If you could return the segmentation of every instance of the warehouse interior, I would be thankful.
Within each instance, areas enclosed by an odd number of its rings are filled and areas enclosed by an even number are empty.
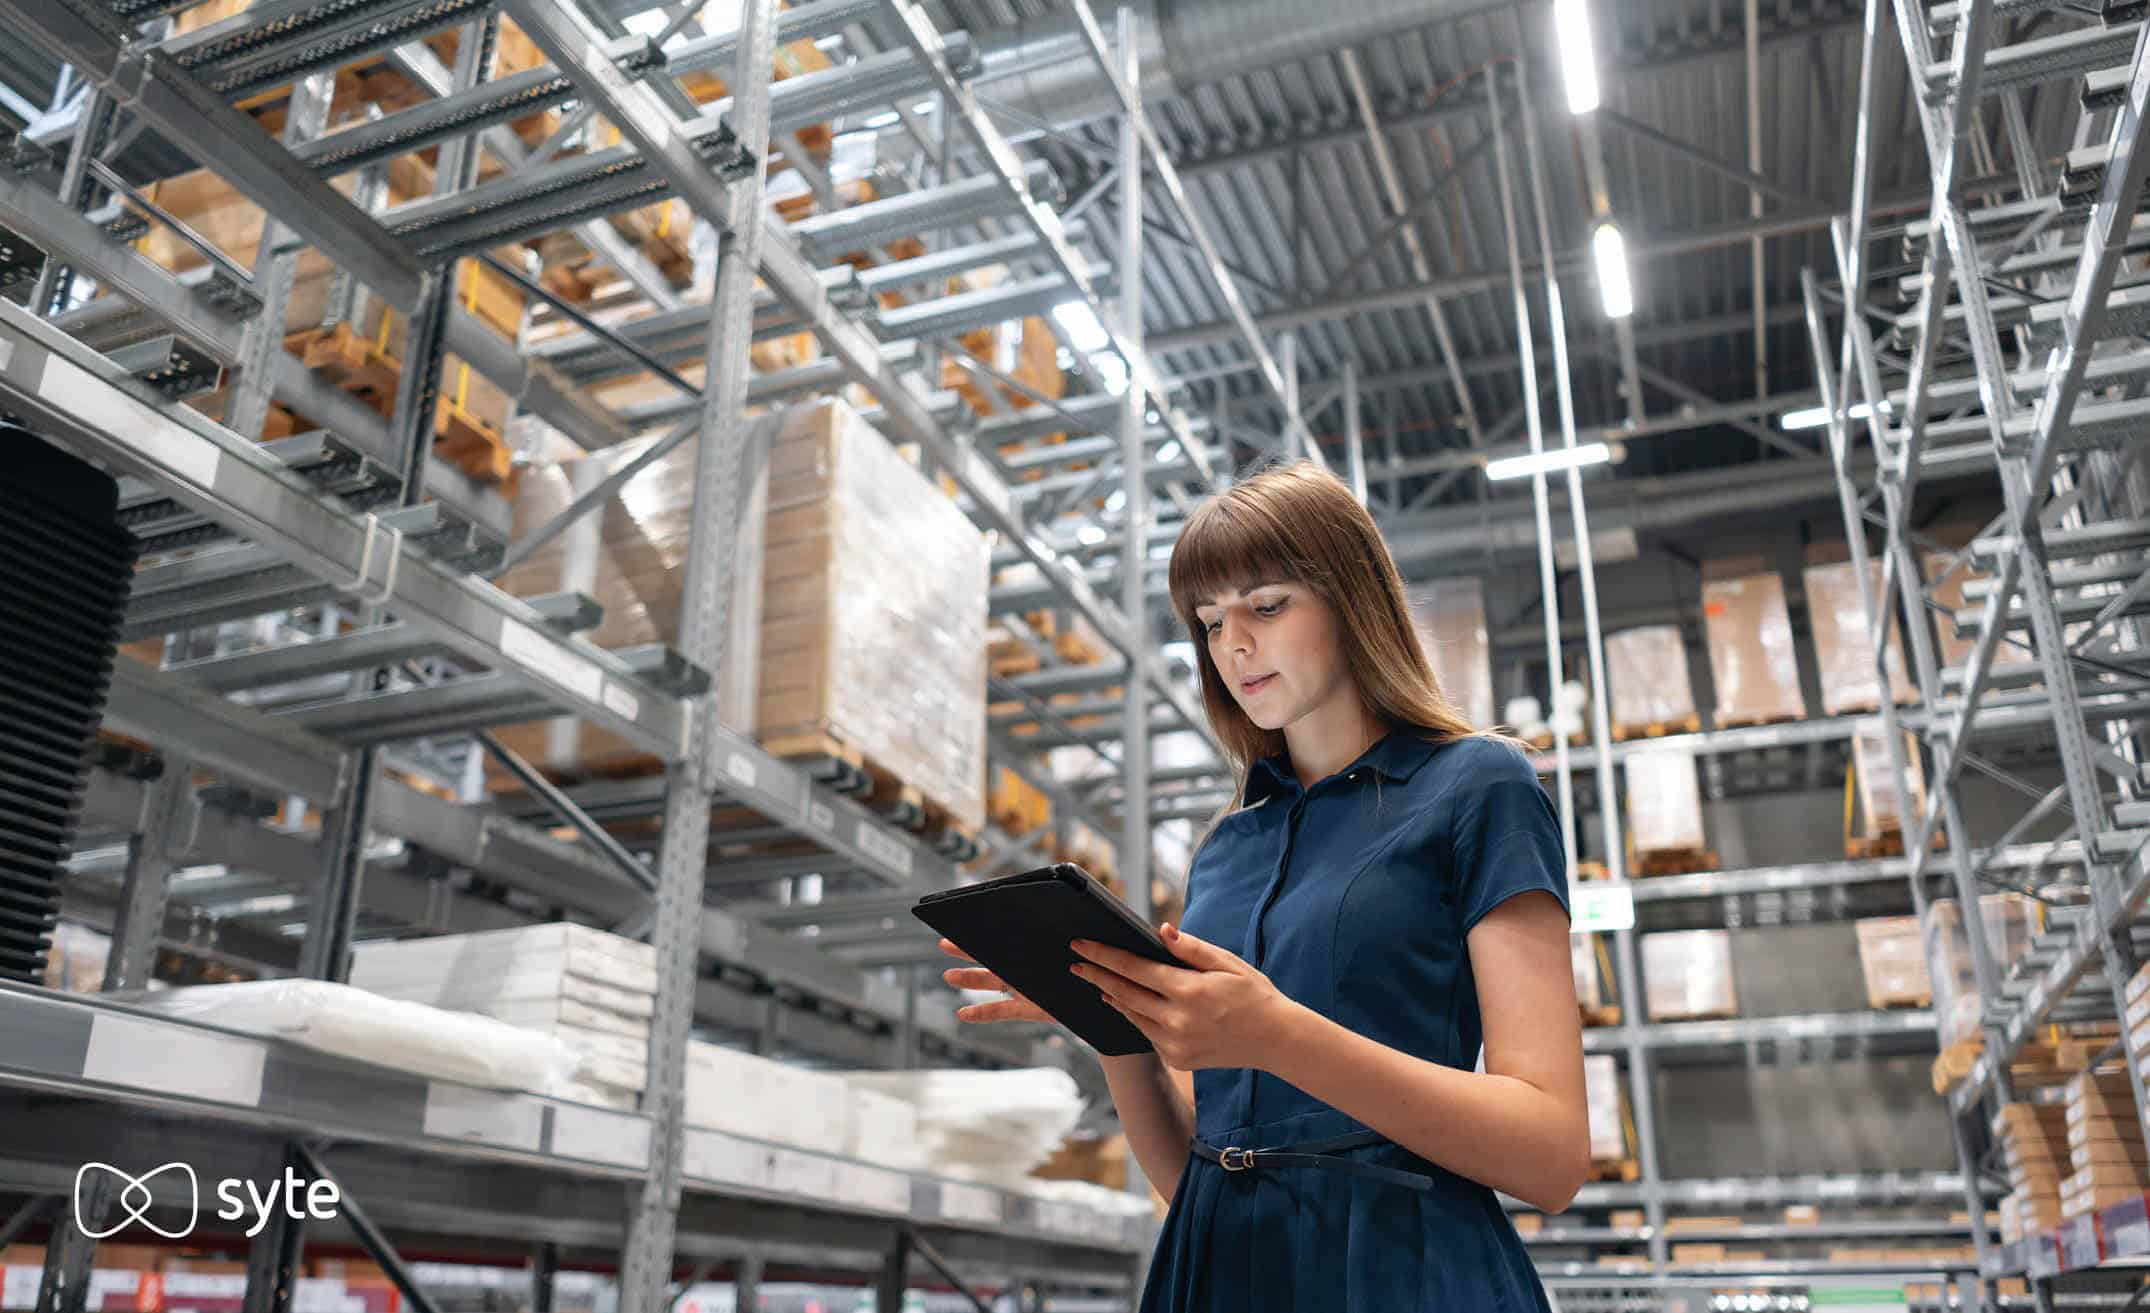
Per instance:
[[[1095,1053],[1057,1025],[965,1025],[918,898],[1058,861],[1079,863],[1154,924],[1183,914],[1194,846],[1238,790],[1165,584],[1173,544],[1201,500],[1280,460],[1332,469],[1381,526],[1444,693],[1472,724],[1525,738],[1566,843],[1594,1178],[1557,1215],[1502,1201],[1559,1311],[2133,1309],[2150,1297],[2150,776],[2150,474],[2143,470],[2150,24],[2122,0],[1132,0],[0,0],[0,950],[0,1310],[50,1313],[1132,1312],[1168,1205],[1133,1161]]]

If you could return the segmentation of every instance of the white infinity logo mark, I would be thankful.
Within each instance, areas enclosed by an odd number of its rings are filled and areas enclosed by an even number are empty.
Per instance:
[[[137,1177],[109,1164],[91,1161],[78,1169],[74,1190],[75,1222],[87,1239],[104,1239],[137,1222],[158,1235],[172,1239],[182,1239],[193,1231],[198,1217],[199,1189],[197,1177],[190,1164],[183,1162],[166,1163]],[[185,1176],[188,1214],[184,1226],[168,1230],[149,1218],[148,1210],[155,1201],[148,1182],[174,1171]],[[94,1170],[108,1173],[123,1183],[115,1201],[122,1215],[109,1225],[99,1228],[91,1226],[84,1205],[84,1185]]]

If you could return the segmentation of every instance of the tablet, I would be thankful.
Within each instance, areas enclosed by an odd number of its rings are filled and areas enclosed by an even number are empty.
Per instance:
[[[1070,973],[1070,966],[1084,960],[1068,946],[1071,940],[1084,939],[1119,948],[1152,961],[1187,969],[1156,932],[1105,886],[1074,863],[1059,864],[924,896],[913,906],[912,913],[1104,1056],[1123,1056],[1152,1051],[1153,1046],[1127,1018],[1104,1001],[1096,985]]]

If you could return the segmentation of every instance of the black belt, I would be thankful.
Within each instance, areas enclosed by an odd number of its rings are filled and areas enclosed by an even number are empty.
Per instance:
[[[1340,1151],[1386,1142],[1386,1138],[1377,1132],[1365,1131],[1270,1149],[1234,1147],[1218,1148],[1196,1138],[1191,1144],[1194,1155],[1219,1165],[1230,1173],[1273,1167],[1313,1167],[1342,1172],[1418,1190],[1431,1190],[1436,1182],[1432,1176],[1335,1156]]]

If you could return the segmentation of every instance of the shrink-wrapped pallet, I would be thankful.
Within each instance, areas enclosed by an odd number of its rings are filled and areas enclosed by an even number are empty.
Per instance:
[[[1624,1128],[1624,1095],[1615,1058],[1607,1053],[1584,1057],[1584,1067],[1589,1134],[1592,1160],[1601,1162],[1621,1160],[1627,1156]]]
[[[1924,1006],[1931,1000],[1932,988],[1918,918],[1906,916],[1860,919],[1855,928],[1868,1005],[1874,1008]]]
[[[1423,648],[1443,693],[1475,729],[1492,726],[1495,714],[1490,658],[1490,647],[1481,582],[1475,578],[1445,578],[1411,585],[1409,593],[1412,617]]]
[[[973,831],[983,823],[985,807],[985,638],[989,545],[967,517],[847,405],[823,400],[750,423],[732,573],[734,584],[726,658],[718,666],[719,720],[780,750],[816,735],[833,738]],[[692,513],[694,452],[684,446],[632,477],[604,509],[600,527],[576,526],[503,577],[502,586],[521,595],[582,590],[605,606],[605,621],[592,638],[601,646],[676,642]],[[502,735],[523,754],[560,770],[604,770],[636,755],[622,741],[594,727],[571,722],[568,729],[522,726]],[[633,444],[559,467],[527,472],[517,506],[517,534],[527,532],[642,449]]]
[[[1980,1009],[1975,972],[1957,899],[1937,899],[1928,905],[1922,929],[1930,972],[1934,1010],[1941,1043],[1945,1046],[1979,1035]],[[2005,973],[2028,947],[2033,933],[2032,902],[2017,893],[1988,894],[1979,899],[1987,944],[1999,972]]]
[[[1918,822],[1924,806],[1923,771],[1915,740],[1909,730],[1899,730],[1905,763],[1904,777],[1915,813],[1907,820],[1899,812],[1897,793],[1894,782],[1896,773],[1883,727],[1878,719],[1856,728],[1852,741],[1852,770],[1858,807],[1850,833],[1868,839],[1892,831],[1906,831]]]
[[[1729,933],[1720,929],[1652,933],[1640,937],[1647,1011],[1652,1021],[1730,1017],[1738,1012]]]
[[[1862,602],[1858,576],[1852,562],[1807,565],[1804,575],[1809,621],[1815,644],[1824,714],[1831,716],[1878,709],[1883,694],[1876,675],[1874,640]],[[1901,628],[1892,609],[1890,616],[1891,639],[1886,659],[1889,695],[1895,703],[1916,701],[1916,691],[1905,674]],[[1869,562],[1870,590],[1878,595],[1882,578],[1878,563]]]
[[[1781,576],[1763,569],[1759,558],[1706,564],[1702,589],[1704,623],[1716,700],[1715,721],[1718,726],[1774,722],[1806,716],[1793,637]]]
[[[1693,753],[1682,749],[1659,748],[1629,752],[1625,758],[1628,828],[1636,853],[1691,851],[1705,848],[1700,790]]]
[[[1603,641],[1609,687],[1609,712],[1615,732],[1641,733],[1649,726],[1675,726],[1697,715],[1684,638],[1676,625],[1634,627],[1607,635]]]

